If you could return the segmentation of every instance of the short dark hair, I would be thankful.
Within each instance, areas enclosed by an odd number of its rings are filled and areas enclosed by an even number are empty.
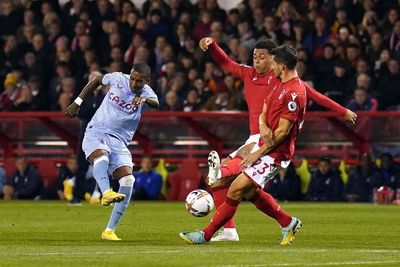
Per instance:
[[[134,64],[131,71],[132,72],[134,71],[140,73],[140,74],[144,74],[149,77],[150,77],[151,73],[151,70],[149,66],[145,63],[136,63],[138,64]]]
[[[271,54],[274,55],[274,60],[278,63],[285,65],[288,69],[293,70],[294,70],[297,64],[298,59],[297,54],[297,50],[293,46],[287,45],[283,45],[278,47],[277,47],[272,50]]]
[[[260,40],[256,42],[254,49],[264,49],[268,50],[269,53],[278,46],[275,42],[269,39],[265,39],[267,40]]]
[[[319,161],[320,162],[328,162],[326,163],[331,164],[331,160],[328,156],[324,156],[320,158]]]

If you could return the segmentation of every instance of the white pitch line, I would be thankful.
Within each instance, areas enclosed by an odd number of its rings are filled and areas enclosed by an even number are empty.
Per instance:
[[[390,260],[386,261],[357,261],[329,262],[309,263],[271,263],[265,264],[245,265],[248,266],[254,267],[271,266],[278,266],[276,267],[283,266],[327,266],[348,265],[358,265],[362,264],[366,265],[381,264],[400,263],[400,261]],[[229,267],[244,266],[242,265],[221,265],[220,266],[225,267]]]
[[[189,252],[193,252],[193,250],[189,250],[188,246],[187,249],[174,250],[140,249],[125,250],[111,251],[86,251],[75,251],[53,252],[24,252],[1,253],[0,251],[0,256],[45,256],[68,255],[80,255],[103,254],[108,254],[112,255],[117,254],[180,254],[185,254]],[[328,253],[346,251],[346,252],[365,253],[392,253],[396,254],[400,253],[400,250],[371,249],[303,249],[289,249],[285,251],[285,249],[258,249],[252,250],[232,249],[216,250],[212,251],[208,250],[208,245],[206,250],[200,250],[194,251],[198,254],[223,253],[272,253],[279,252],[302,253]],[[189,246],[192,248],[195,246]]]

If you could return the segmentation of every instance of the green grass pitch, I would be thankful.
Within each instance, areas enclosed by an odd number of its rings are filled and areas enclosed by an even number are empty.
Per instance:
[[[138,202],[130,206],[117,231],[122,242],[109,242],[100,240],[100,235],[107,222],[111,209],[99,206],[70,206],[60,202],[0,202],[0,266],[165,266],[400,266],[400,207],[365,204],[337,204],[287,203],[281,204],[286,210],[302,219],[304,227],[297,235],[294,243],[289,248],[278,245],[281,233],[277,224],[257,210],[250,203],[242,203],[238,210],[236,219],[240,237],[240,242],[211,243],[207,245],[187,245],[177,236],[180,231],[199,229],[206,225],[211,216],[197,219],[186,212],[182,203],[156,202]]]

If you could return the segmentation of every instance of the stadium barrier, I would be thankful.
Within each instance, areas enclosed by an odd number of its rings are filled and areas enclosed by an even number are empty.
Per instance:
[[[200,163],[205,163],[208,152],[213,149],[225,156],[238,147],[247,139],[249,133],[248,126],[248,112],[146,112],[143,116],[139,128],[129,146],[135,162],[139,162],[142,154],[151,154],[156,158],[164,158],[167,163],[179,163],[185,158],[195,159]],[[303,129],[297,142],[296,159],[307,158],[312,165],[322,156],[328,155],[338,162],[343,159],[347,164],[356,164],[361,153],[372,152],[393,151],[396,155],[400,147],[400,112],[359,112],[356,125],[352,125],[333,112],[307,112]],[[14,154],[25,154],[30,156],[31,161],[38,162],[43,159],[50,158],[55,162],[64,162],[67,155],[76,152],[78,145],[79,120],[66,118],[62,112],[0,112],[0,162]]]

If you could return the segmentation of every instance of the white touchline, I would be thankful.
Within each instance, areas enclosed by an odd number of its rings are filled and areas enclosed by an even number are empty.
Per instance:
[[[157,248],[149,249],[135,249],[134,251],[130,250],[102,251],[66,251],[44,252],[12,252],[8,253],[0,252],[0,256],[30,256],[73,255],[107,254],[130,254],[134,255],[141,254],[171,254],[188,253],[189,251],[193,251],[191,246],[185,249],[169,250],[158,250]],[[319,249],[298,248],[294,249],[289,249],[290,253],[324,253],[339,252],[343,251],[363,254],[366,253],[391,253],[396,254],[400,253],[400,250],[380,249]],[[245,250],[241,249],[232,249],[214,250],[208,249],[211,247],[204,247],[205,249],[196,251],[197,254],[224,253],[269,253],[284,252],[284,249],[249,249]],[[283,264],[287,264],[291,265],[291,263],[280,263]]]

